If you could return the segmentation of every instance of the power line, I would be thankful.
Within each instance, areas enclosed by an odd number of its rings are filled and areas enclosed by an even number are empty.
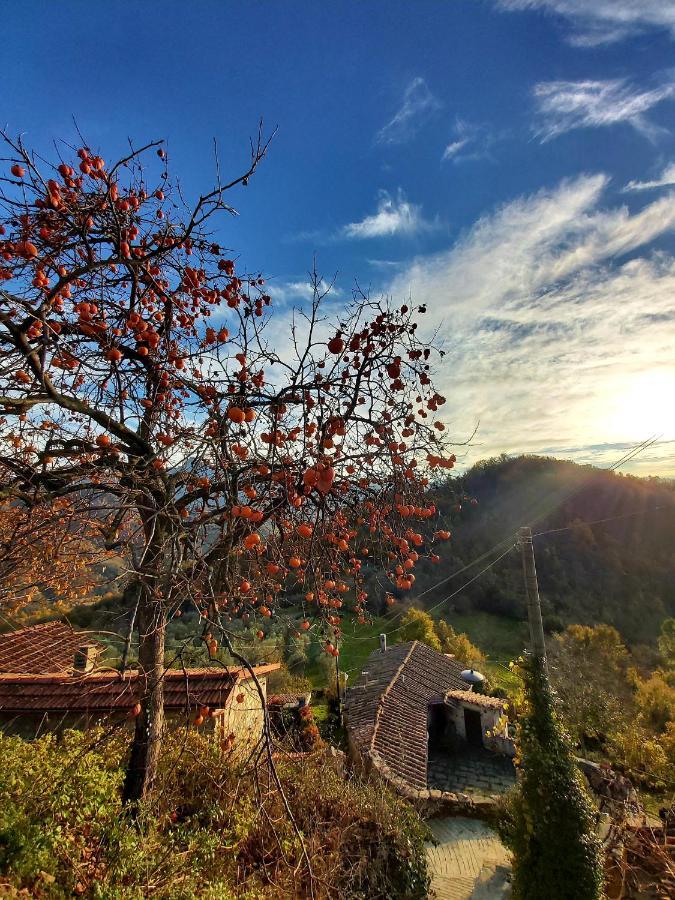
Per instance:
[[[503,552],[474,576],[449,595],[427,610],[430,613],[459,594],[507,555],[516,546],[512,542]],[[393,634],[405,627],[403,624],[387,632],[387,634]]]
[[[567,526],[540,532],[533,534],[533,538],[572,530],[580,525],[591,526],[619,520],[645,515],[648,513],[669,508],[665,506],[659,506],[626,514],[609,517],[593,521],[578,520]]]
[[[444,603],[449,601],[463,591],[508,554],[516,546],[512,542],[503,552],[479,572],[448,596],[444,598],[428,610],[429,614]],[[404,628],[404,625],[399,625],[398,627],[387,631],[387,635],[394,634]],[[370,641],[375,639],[371,636],[367,637],[350,639],[350,643],[357,641],[369,640]],[[358,666],[346,671],[350,673],[357,670]]]
[[[616,471],[621,467],[658,441],[659,436],[653,436],[632,447],[610,466],[601,470],[606,471]],[[585,484],[583,483],[577,487],[572,488],[560,497],[557,502],[558,507],[562,505],[585,488]],[[530,520],[528,524],[532,526],[541,520],[551,512],[547,509],[534,519]],[[550,491],[548,499],[553,496],[554,492]]]
[[[481,562],[493,553],[508,544],[507,552],[513,547],[512,538],[508,538],[499,542],[489,549],[481,554],[469,563],[442,579],[432,585],[420,593],[415,595],[413,599],[416,601],[422,597],[458,576]],[[391,617],[388,621],[390,623],[403,616],[406,610],[401,610]],[[356,637],[351,639],[352,642],[358,642],[362,641],[373,640],[373,637]],[[490,564],[484,571],[485,571],[493,565],[506,554],[504,553]],[[458,590],[462,590],[475,579],[473,579]],[[386,633],[393,633],[399,629],[394,629]]]
[[[436,582],[413,598],[416,601],[484,560],[497,550],[508,544],[507,550],[477,576],[468,582],[447,598],[445,598],[429,610],[430,612],[459,593],[485,571],[505,556],[513,548],[512,537],[510,536],[501,540],[488,550],[481,554],[474,560],[448,576]],[[632,447],[610,466],[604,471],[614,471],[654,444],[658,440],[658,436],[651,437]],[[569,490],[558,502],[560,506],[583,489],[584,485]],[[351,642],[373,641],[374,637],[351,637]],[[532,535],[535,537],[559,531],[569,530],[573,525],[563,529],[556,529]],[[403,609],[389,619],[389,623],[395,621],[405,613]],[[549,514],[543,511],[536,519],[530,521],[532,525]],[[552,498],[555,491],[551,491],[546,499],[546,502]],[[386,632],[393,635],[401,627]],[[599,523],[585,523],[587,524],[601,524]]]

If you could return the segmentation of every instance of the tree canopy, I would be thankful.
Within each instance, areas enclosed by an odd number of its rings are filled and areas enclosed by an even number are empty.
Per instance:
[[[55,503],[75,505],[82,521],[95,525],[102,548],[124,559],[136,603],[132,619],[139,633],[139,665],[148,685],[140,707],[126,793],[133,800],[149,789],[161,740],[165,622],[187,603],[199,611],[202,635],[212,658],[222,640],[232,650],[227,624],[236,616],[264,638],[265,622],[280,611],[288,584],[301,591],[307,631],[315,619],[327,652],[336,655],[343,606],[363,621],[367,599],[362,568],[377,563],[399,592],[412,588],[417,560],[450,534],[439,528],[429,542],[413,524],[432,521],[437,511],[425,494],[433,473],[453,467],[438,412],[445,400],[431,383],[432,348],[423,339],[417,324],[427,307],[393,303],[357,292],[347,308],[332,308],[315,275],[313,301],[293,314],[275,313],[261,273],[241,273],[213,234],[215,216],[234,212],[225,197],[253,177],[268,147],[259,134],[243,173],[225,183],[217,172],[216,184],[189,206],[170,173],[165,147],[155,141],[112,163],[83,145],[74,160],[46,163],[6,136],[11,158],[0,182],[0,349],[0,499],[22,509],[53,511]]]

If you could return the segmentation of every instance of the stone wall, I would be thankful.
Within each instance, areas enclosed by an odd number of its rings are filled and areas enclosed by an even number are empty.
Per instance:
[[[484,744],[486,748],[498,754],[507,756],[511,758],[515,757],[515,745],[512,738],[502,735],[493,735],[490,737],[484,737]]]
[[[351,769],[359,774],[382,779],[386,784],[414,806],[422,818],[459,815],[490,821],[495,818],[499,805],[499,799],[495,797],[474,797],[466,793],[453,793],[425,787],[417,789],[394,774],[377,751],[362,753],[354,742],[349,741],[349,759]]]
[[[251,678],[238,682],[230,694],[224,707],[216,711],[214,715],[216,735],[220,740],[231,744],[231,751],[235,757],[249,755],[263,735],[264,723],[263,707],[255,683]],[[258,677],[263,693],[266,698],[266,677]]]

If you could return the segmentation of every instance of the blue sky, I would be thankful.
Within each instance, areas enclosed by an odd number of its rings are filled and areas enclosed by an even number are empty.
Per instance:
[[[223,222],[221,238],[250,269],[264,271],[283,310],[303,301],[313,256],[326,279],[336,276],[335,303],[348,296],[356,278],[362,286],[429,303],[430,317],[448,352],[439,378],[447,394],[450,431],[461,441],[481,423],[465,462],[496,452],[546,452],[605,465],[622,455],[621,447],[660,433],[661,443],[632,463],[634,472],[675,474],[675,0],[380,0],[232,2],[225,0],[106,2],[4,2],[0,120],[45,153],[54,138],[75,139],[73,116],[90,145],[111,159],[133,141],[167,138],[172,170],[192,196],[212,181],[214,137],[224,172],[238,173],[259,118],[278,130],[267,159],[250,185],[232,197],[240,218]]]

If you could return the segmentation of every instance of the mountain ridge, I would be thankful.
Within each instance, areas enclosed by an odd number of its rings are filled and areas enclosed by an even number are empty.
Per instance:
[[[456,586],[433,587],[446,571],[458,570],[494,548],[486,563],[498,556],[497,546],[512,537],[515,544],[518,527],[529,524],[533,531],[545,626],[552,631],[571,623],[615,625],[629,643],[652,643],[664,618],[675,615],[675,482],[667,479],[629,475],[548,457],[504,455],[477,463],[463,475],[452,477],[434,492],[440,518],[454,533],[451,541],[440,549],[441,564],[433,567],[428,563],[421,565],[411,603],[428,608],[440,603]],[[515,550],[455,597],[446,612],[478,610],[524,619],[526,613],[519,554]],[[476,498],[476,507],[456,498]],[[477,572],[471,568],[464,577],[468,580]],[[415,597],[423,593],[423,602],[416,603]]]

